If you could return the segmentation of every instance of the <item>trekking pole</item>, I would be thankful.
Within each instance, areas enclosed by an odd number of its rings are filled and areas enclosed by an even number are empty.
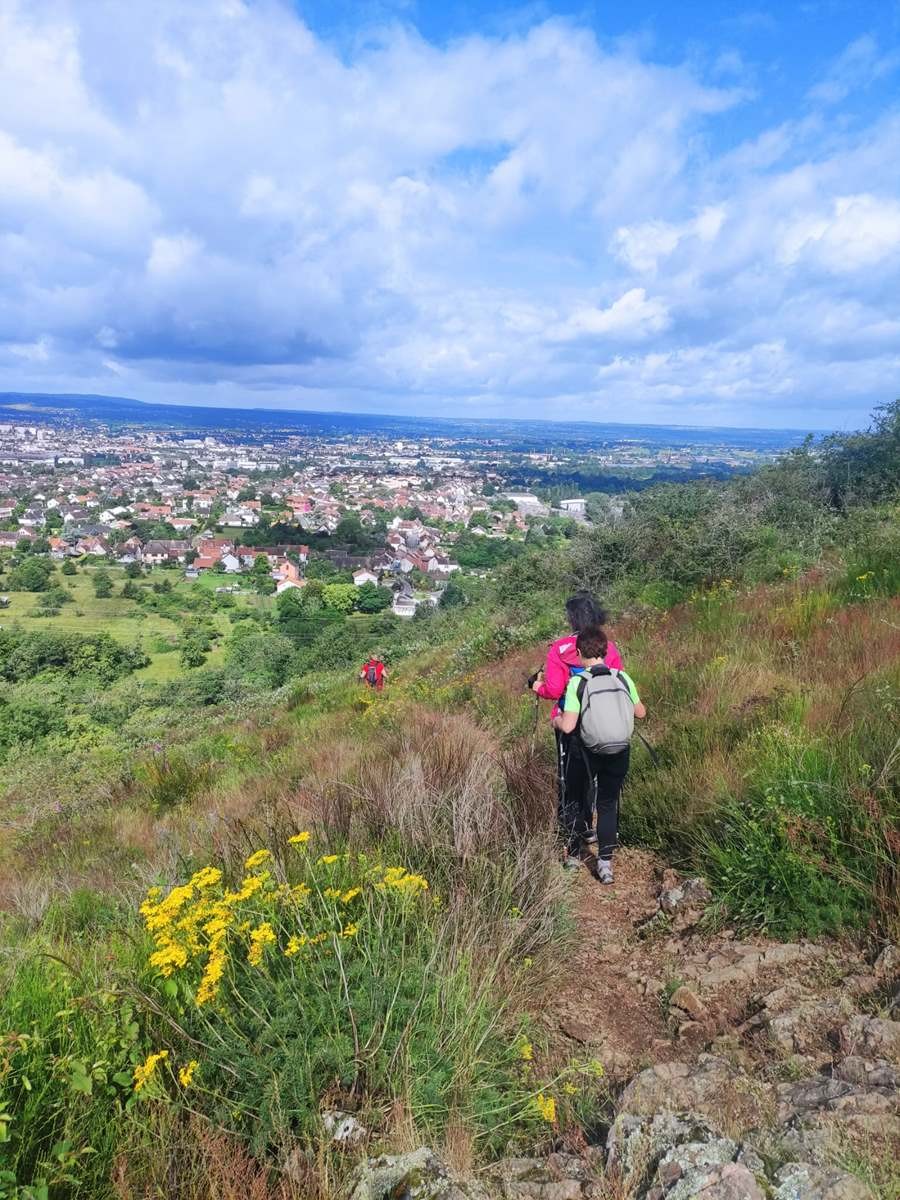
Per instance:
[[[641,732],[635,729],[637,735],[645,746],[655,767],[659,768],[661,765],[661,761],[655,749]]]
[[[533,756],[536,745],[536,736],[539,718],[540,700],[536,693],[534,695],[533,716],[530,745],[530,751]]]

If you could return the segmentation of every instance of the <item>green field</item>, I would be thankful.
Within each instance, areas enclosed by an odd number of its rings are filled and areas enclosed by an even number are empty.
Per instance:
[[[45,617],[31,616],[32,612],[40,607],[41,593],[11,591],[0,578],[0,593],[9,597],[9,607],[0,611],[0,626],[23,620],[30,627],[88,634],[103,631],[126,645],[142,647],[151,660],[150,665],[136,673],[137,678],[168,679],[182,673],[178,652],[181,630],[178,621],[118,595],[127,579],[124,568],[112,566],[103,567],[112,578],[114,595],[103,600],[95,595],[93,577],[99,566],[79,567],[77,576],[66,577],[57,570],[52,579],[53,586],[63,586],[72,597],[72,603],[64,606],[58,614]],[[184,581],[180,571],[156,570],[139,582],[145,587],[165,579],[171,583],[175,595],[187,598],[198,591],[213,592],[224,583],[222,575],[209,573],[194,581]],[[207,658],[208,666],[220,665],[224,658],[224,637],[230,632],[231,620],[227,611],[208,614],[208,619],[223,637],[215,643]],[[248,607],[267,610],[273,605],[273,598],[249,594],[236,597],[236,611]]]

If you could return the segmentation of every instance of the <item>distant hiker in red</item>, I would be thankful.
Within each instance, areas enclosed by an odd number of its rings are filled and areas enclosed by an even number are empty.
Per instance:
[[[555,719],[560,711],[559,703],[565,693],[572,675],[583,673],[583,668],[576,644],[577,635],[585,629],[604,625],[608,619],[607,614],[588,590],[581,590],[567,600],[565,607],[568,622],[572,632],[556,640],[548,648],[545,665],[529,683],[537,697],[554,701],[550,721]],[[567,758],[569,751],[570,736],[556,727],[558,802],[559,825],[569,846],[568,832],[573,827],[574,815],[566,795]],[[609,640],[603,664],[611,670],[621,669],[623,664],[615,642]],[[563,864],[573,867],[580,866],[581,859],[567,849]]]
[[[382,691],[387,674],[384,664],[380,658],[373,656],[361,667],[359,678],[370,687],[377,691]]]

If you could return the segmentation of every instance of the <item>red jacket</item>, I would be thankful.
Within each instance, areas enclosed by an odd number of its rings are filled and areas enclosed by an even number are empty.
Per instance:
[[[373,666],[375,667],[376,682],[381,681],[384,671],[384,664],[379,660],[370,660],[363,664],[360,674],[364,678],[367,676],[369,668]]]
[[[571,676],[571,669],[581,667],[576,645],[577,634],[570,633],[551,644],[548,648],[544,670],[544,677],[537,692],[540,697],[559,701],[565,691]],[[618,649],[613,641],[609,641],[604,663],[611,669],[621,669],[623,665]],[[555,703],[551,716],[555,716],[558,710]]]

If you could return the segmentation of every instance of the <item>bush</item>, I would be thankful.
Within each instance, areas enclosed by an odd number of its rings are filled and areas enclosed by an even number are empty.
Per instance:
[[[48,559],[29,557],[9,572],[8,587],[14,591],[44,592],[49,586],[50,578],[53,572],[53,565]]]
[[[183,752],[159,748],[135,767],[135,778],[151,811],[157,813],[163,813],[191,800],[209,783],[212,773],[209,762],[193,762]]]
[[[144,1094],[184,1093],[217,1123],[241,1131],[255,1154],[280,1155],[294,1140],[311,1149],[319,1135],[322,1095],[349,1099],[369,1123],[394,1103],[401,1104],[425,1135],[439,1135],[453,1118],[486,1143],[505,1144],[511,1122],[535,1125],[539,1121],[521,1078],[517,1048],[504,1027],[497,996],[475,986],[464,961],[447,957],[452,928],[423,877],[364,855],[310,855],[305,841],[296,842],[287,861],[275,865],[268,850],[257,851],[246,860],[244,881],[233,891],[224,886],[220,869],[204,868],[186,885],[164,895],[156,888],[141,909],[156,946],[148,961],[163,978],[155,1000],[178,1019],[165,1028],[165,1059],[157,1059]]]
[[[127,648],[105,633],[85,635],[55,631],[24,633],[13,627],[0,629],[0,678],[13,682],[30,679],[46,671],[72,678],[83,676],[108,683],[148,664],[149,659],[140,648]]]
[[[112,1166],[133,1101],[133,1073],[145,1054],[132,1005],[106,989],[84,993],[94,968],[86,945],[70,947],[79,964],[78,971],[38,952],[22,955],[0,969],[0,1026],[3,1030],[3,1072],[0,1078],[0,1191],[4,1195],[28,1197],[50,1194],[56,1196],[108,1197]]]

